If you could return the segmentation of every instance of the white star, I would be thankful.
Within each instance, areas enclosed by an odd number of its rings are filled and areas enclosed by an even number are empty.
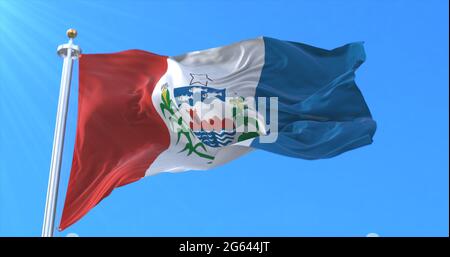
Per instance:
[[[202,85],[207,86],[209,81],[214,81],[210,78],[209,78],[207,74],[198,74],[190,73],[191,78],[190,85],[197,84],[198,84]]]

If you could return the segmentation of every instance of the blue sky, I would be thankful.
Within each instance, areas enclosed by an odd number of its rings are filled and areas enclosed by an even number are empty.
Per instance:
[[[73,27],[80,31],[76,41],[86,53],[104,53],[132,49],[141,49],[165,55],[172,55],[224,45],[261,35],[305,43],[329,49],[354,41],[365,41],[367,60],[358,70],[356,80],[378,125],[373,144],[327,160],[309,161],[257,151],[213,170],[157,175],[117,189],[79,222],[56,236],[76,233],[82,236],[364,236],[371,232],[384,236],[448,236],[449,223],[448,67],[448,0],[415,1],[408,0],[322,1],[90,1],[0,1],[0,236],[40,236],[41,230],[51,153],[62,60],[56,54],[56,46],[67,41],[65,34],[66,28]],[[70,101],[57,215],[59,223],[70,167],[75,135],[77,102],[77,72],[75,68]]]

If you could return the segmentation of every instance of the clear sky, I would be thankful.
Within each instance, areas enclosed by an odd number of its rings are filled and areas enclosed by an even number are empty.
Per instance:
[[[67,41],[65,31],[72,26],[80,32],[76,40],[85,53],[105,53],[131,49],[141,49],[164,55],[173,55],[220,46],[262,35],[331,49],[353,41],[365,41],[367,60],[358,70],[356,80],[378,125],[373,144],[327,160],[309,161],[257,151],[213,170],[157,175],[117,189],[80,221],[57,236],[76,233],[82,236],[364,236],[372,232],[384,236],[448,236],[449,229],[448,88],[449,81],[448,0],[342,1],[129,1],[36,1],[0,0],[0,236],[39,236],[41,232],[51,153],[62,61],[56,54],[56,47]],[[59,222],[69,174],[75,135],[78,85],[76,67],[72,84],[57,214]]]

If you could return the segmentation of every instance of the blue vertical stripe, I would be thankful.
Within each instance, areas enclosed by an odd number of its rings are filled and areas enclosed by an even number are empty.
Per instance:
[[[331,50],[326,50],[299,43],[285,41],[264,37],[265,51],[265,62],[256,91],[256,97],[278,97],[278,137],[276,142],[268,144],[260,143],[257,138],[252,142],[252,147],[284,155],[307,159],[316,159],[333,157],[346,151],[372,143],[372,138],[376,129],[376,124],[361,93],[354,80],[356,69],[365,61],[363,42],[353,43]]]

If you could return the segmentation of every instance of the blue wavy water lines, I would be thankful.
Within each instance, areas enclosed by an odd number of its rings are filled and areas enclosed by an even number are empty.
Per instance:
[[[227,131],[223,130],[219,132],[213,131],[206,131],[203,130],[199,131],[194,131],[194,133],[205,145],[216,148],[217,147],[225,146],[233,142],[234,137],[236,133],[236,131]]]

